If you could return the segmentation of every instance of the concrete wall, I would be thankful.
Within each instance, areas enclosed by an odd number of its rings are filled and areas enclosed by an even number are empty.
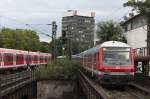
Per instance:
[[[44,81],[41,81],[37,82],[37,99],[75,99],[74,95],[75,96],[78,96],[74,94],[77,94],[75,93],[76,85],[74,82],[66,81],[61,80],[63,81],[61,81],[48,80]]]
[[[147,28],[147,25],[145,25],[145,26],[134,29],[126,32],[124,34],[127,40],[127,43],[133,47],[133,48],[137,48],[146,47],[147,45],[146,41],[147,39],[147,30],[146,32]]]

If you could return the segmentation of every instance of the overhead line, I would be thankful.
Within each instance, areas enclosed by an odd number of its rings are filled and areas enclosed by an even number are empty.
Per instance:
[[[26,26],[27,26],[38,32],[41,32],[37,34],[42,34],[48,36],[49,37],[53,37],[51,36],[50,35],[43,32],[44,31],[39,30],[34,27],[33,28],[30,24],[26,24]]]
[[[49,37],[53,37],[48,34],[44,33],[44,32],[33,27],[31,25],[43,25],[44,24],[34,24],[28,25],[30,24],[26,24],[25,22],[17,20],[17,19],[12,18],[4,16],[0,16],[0,17],[4,18],[15,21],[15,22],[23,24],[23,25],[28,27],[32,29],[38,33],[39,34],[41,34],[45,35]],[[52,25],[50,24],[45,24],[46,25]],[[1,23],[0,25],[3,26]],[[41,33],[39,33],[39,32],[40,32]]]

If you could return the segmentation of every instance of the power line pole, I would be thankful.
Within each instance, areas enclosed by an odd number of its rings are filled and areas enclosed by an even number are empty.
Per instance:
[[[37,32],[41,32],[39,33],[52,38],[52,58],[55,62],[57,55],[56,51],[57,53],[56,41],[56,36],[57,28],[56,21],[53,21],[52,24],[25,24],[34,30],[39,31]],[[52,25],[52,36],[50,36],[50,35],[43,32],[31,26],[32,25]]]
[[[57,51],[56,42],[56,34],[57,28],[56,21],[53,21],[52,24],[52,58],[55,62],[57,56],[56,51]]]

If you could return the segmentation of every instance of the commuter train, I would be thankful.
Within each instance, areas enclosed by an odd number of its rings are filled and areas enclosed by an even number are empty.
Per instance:
[[[102,84],[128,84],[128,82],[134,79],[134,69],[135,71],[134,64],[134,52],[132,48],[128,45],[124,43],[116,41],[109,41],[102,43],[102,44],[90,49],[83,52],[77,55],[76,54],[76,59],[80,60],[85,71],[87,71],[93,76],[94,76],[100,80],[98,81]]]
[[[19,50],[12,49],[0,48],[0,69],[5,69],[18,68],[23,67],[34,66],[42,64],[47,64],[48,60],[50,60],[51,56],[52,55],[48,53],[34,52]]]

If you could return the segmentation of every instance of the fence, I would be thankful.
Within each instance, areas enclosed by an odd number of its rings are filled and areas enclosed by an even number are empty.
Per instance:
[[[135,56],[147,56],[147,47],[141,47],[143,48],[138,48],[134,49],[134,52]]]
[[[12,92],[17,89],[33,81],[34,79],[35,81],[34,71],[26,71],[22,72],[14,74],[4,75],[0,76],[0,97],[1,97],[11,92]]]

